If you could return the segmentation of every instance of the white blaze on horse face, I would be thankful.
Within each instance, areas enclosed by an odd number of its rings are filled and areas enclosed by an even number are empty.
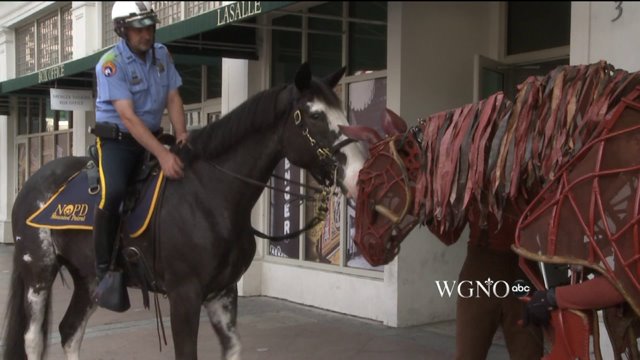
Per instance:
[[[29,254],[25,254],[23,257],[23,261],[27,263],[30,263],[32,260],[31,256]]]
[[[341,181],[347,191],[347,196],[351,198],[355,199],[357,194],[357,181],[359,173],[363,166],[365,161],[365,153],[358,143],[355,142],[343,147],[338,151],[344,154],[346,158],[346,162],[343,169],[344,173],[344,177]],[[348,121],[344,113],[341,109],[328,106],[325,102],[314,98],[314,102],[307,103],[311,112],[321,112],[325,113],[328,122],[329,128],[337,134],[339,134],[340,130],[339,126],[349,126]],[[336,145],[348,138],[341,134],[333,145]]]
[[[28,306],[30,313],[30,321],[28,325],[28,329],[24,336],[25,346],[25,351],[28,359],[41,359],[42,354],[44,347],[44,341],[41,328],[43,324],[46,304],[46,300],[48,295],[46,291],[42,291],[36,292],[33,288],[29,288],[27,296]]]

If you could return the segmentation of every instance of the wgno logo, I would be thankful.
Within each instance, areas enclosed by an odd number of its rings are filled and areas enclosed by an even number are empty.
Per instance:
[[[512,285],[503,280],[499,280],[495,281],[490,278],[484,281],[471,281],[467,280],[461,281],[435,280],[441,298],[442,297],[451,297],[456,295],[462,298],[473,298],[486,297],[505,298],[511,294],[517,297],[527,296],[531,290],[531,286],[527,284],[524,280],[516,280]]]

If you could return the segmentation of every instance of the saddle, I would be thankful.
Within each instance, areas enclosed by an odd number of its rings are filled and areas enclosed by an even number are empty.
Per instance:
[[[102,294],[98,299],[99,305],[108,309],[121,312],[125,311],[130,307],[126,286],[139,288],[142,293],[144,307],[148,309],[150,305],[149,291],[167,293],[158,282],[155,275],[157,254],[155,242],[134,240],[147,229],[154,210],[159,200],[159,195],[164,184],[164,178],[160,171],[158,160],[149,152],[145,150],[144,159],[142,165],[135,173],[122,206],[122,217],[119,234],[120,238],[114,247],[122,249],[112,258],[112,268],[117,269],[106,274],[112,278],[104,284],[105,288],[101,289]],[[164,145],[171,146],[175,152],[175,136],[167,134],[160,134],[157,139]],[[89,152],[94,161],[98,161],[97,150],[95,146],[91,146]],[[157,296],[155,298],[156,312],[160,311]],[[116,270],[122,267],[128,271]],[[151,258],[151,264],[147,259]]]

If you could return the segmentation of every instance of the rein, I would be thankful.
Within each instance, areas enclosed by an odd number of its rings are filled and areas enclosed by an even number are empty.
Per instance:
[[[289,180],[276,175],[272,175],[273,178],[277,178],[288,181],[292,183],[313,191],[315,193],[320,193],[321,195],[316,211],[316,215],[302,228],[294,232],[285,235],[275,236],[267,235],[252,227],[254,235],[262,238],[274,241],[281,241],[296,237],[314,227],[325,219],[328,209],[329,194],[333,193],[325,185],[321,189],[316,187]],[[228,175],[236,178],[246,183],[256,186],[269,188],[269,189],[283,193],[296,196],[305,200],[314,200],[313,196],[299,194],[284,190],[278,188],[235,173],[220,166],[212,161],[206,160],[208,164]]]

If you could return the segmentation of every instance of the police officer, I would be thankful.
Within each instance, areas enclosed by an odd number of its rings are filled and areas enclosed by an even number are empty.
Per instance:
[[[170,54],[165,46],[155,42],[155,32],[158,19],[149,2],[115,2],[112,11],[115,33],[122,39],[102,57],[95,68],[97,78],[96,129],[100,127],[103,131],[96,131],[98,154],[100,158],[100,176],[102,195],[95,212],[94,235],[97,277],[100,282],[109,268],[118,226],[120,207],[125,195],[127,185],[135,170],[140,166],[145,148],[157,158],[166,177],[177,180],[183,176],[183,165],[180,159],[161,144],[156,137],[160,129],[162,115],[166,107],[179,144],[186,141],[187,135],[184,118],[183,103],[177,88],[182,85],[182,81],[173,64]]]

